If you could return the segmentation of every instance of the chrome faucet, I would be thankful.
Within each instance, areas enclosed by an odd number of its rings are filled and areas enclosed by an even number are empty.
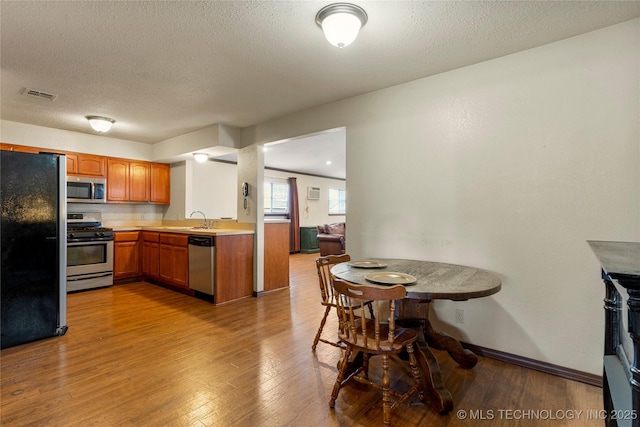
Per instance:
[[[207,227],[207,220],[205,214],[201,211],[194,211],[190,214],[190,218],[196,213],[200,213],[203,217],[203,223],[198,227],[196,228],[202,228],[206,229]]]

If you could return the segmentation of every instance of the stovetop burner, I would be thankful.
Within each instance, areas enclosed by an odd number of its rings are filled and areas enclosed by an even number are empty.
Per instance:
[[[113,229],[111,228],[101,226],[101,213],[69,213],[67,216],[67,242],[92,241],[104,241],[113,240]]]

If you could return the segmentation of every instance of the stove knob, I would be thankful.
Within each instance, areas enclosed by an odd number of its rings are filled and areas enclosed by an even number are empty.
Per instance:
[[[104,237],[104,233],[102,232],[97,232],[96,235],[96,237]]]

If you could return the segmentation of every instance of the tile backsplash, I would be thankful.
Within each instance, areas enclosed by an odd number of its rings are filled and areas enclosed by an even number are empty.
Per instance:
[[[78,212],[100,212],[102,217],[103,226],[134,225],[154,225],[162,223],[163,216],[167,206],[162,205],[142,204],[97,204],[67,203],[67,210],[69,213]]]

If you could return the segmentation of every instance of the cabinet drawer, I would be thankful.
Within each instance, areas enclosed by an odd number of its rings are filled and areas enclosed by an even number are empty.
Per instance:
[[[143,241],[154,242],[159,242],[159,238],[160,234],[159,232],[142,232],[142,239]]]
[[[136,231],[132,231],[130,232],[115,232],[114,235],[114,239],[116,242],[123,241],[138,241],[140,232]]]
[[[188,235],[168,233],[161,233],[160,236],[160,243],[165,244],[177,246],[184,246],[184,247],[188,246]]]

